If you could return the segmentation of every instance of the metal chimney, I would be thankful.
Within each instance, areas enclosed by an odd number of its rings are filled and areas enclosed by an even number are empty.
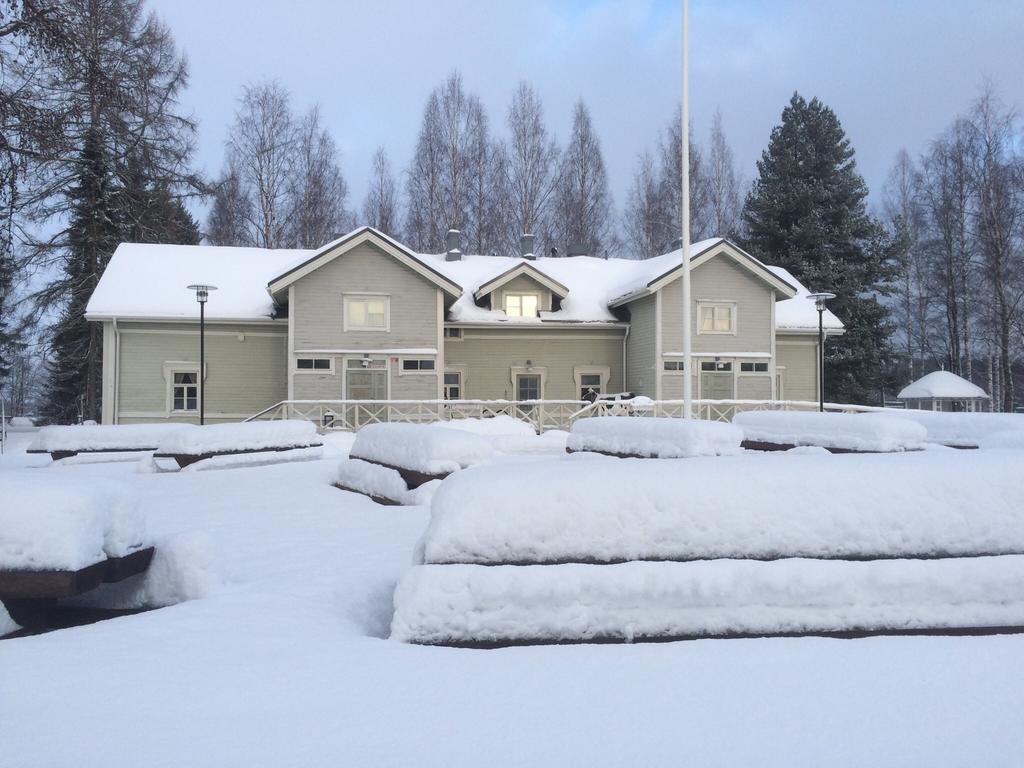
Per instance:
[[[519,243],[520,245],[520,253],[523,258],[529,260],[535,259],[534,244],[535,238],[533,234],[527,234],[525,233],[521,235]]]
[[[453,229],[449,229],[446,236],[446,261],[459,261],[462,259],[461,244],[461,234],[459,230]]]
[[[575,256],[583,256],[588,255],[588,248],[587,244],[579,242],[573,242],[568,245],[566,255],[570,257]]]

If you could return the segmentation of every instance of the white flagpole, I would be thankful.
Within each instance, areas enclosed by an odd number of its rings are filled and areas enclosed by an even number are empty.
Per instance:
[[[688,44],[688,0],[683,0],[682,7],[682,103],[681,112],[682,180],[681,199],[682,281],[682,323],[684,368],[683,375],[683,418],[693,418],[692,391],[693,374],[692,363],[692,333],[690,259],[689,150],[689,127]]]

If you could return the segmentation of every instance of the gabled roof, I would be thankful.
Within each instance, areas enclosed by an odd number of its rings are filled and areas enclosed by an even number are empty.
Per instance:
[[[267,288],[271,295],[277,295],[291,284],[356,247],[368,242],[372,243],[389,255],[436,285],[446,293],[455,298],[462,294],[462,289],[421,257],[393,239],[370,227],[363,226],[327,244],[271,279],[267,284]]]
[[[543,273],[527,261],[523,261],[478,287],[474,293],[474,298],[478,301],[488,294],[520,276],[526,276],[550,290],[562,300],[569,294],[569,289],[563,284]]]
[[[787,282],[797,287],[797,292],[795,296],[775,303],[776,329],[779,331],[806,332],[818,333],[818,318],[815,302],[809,299],[810,291],[783,267],[770,266],[767,268]],[[827,335],[841,335],[844,331],[844,325],[834,313],[826,308],[822,317],[822,327]]]

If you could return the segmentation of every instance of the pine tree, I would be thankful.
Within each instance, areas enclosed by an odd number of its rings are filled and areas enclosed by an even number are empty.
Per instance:
[[[829,307],[845,323],[845,334],[826,343],[826,397],[834,401],[857,403],[877,402],[883,366],[889,354],[888,309],[877,299],[885,294],[892,275],[891,256],[892,244],[881,226],[867,213],[865,201],[869,191],[857,170],[852,147],[835,113],[816,98],[809,102],[795,93],[758,164],[759,175],[746,201],[743,217],[749,232],[744,244],[758,257],[789,270],[813,291],[828,291],[837,294]]]
[[[112,173],[105,149],[98,131],[89,131],[80,158],[78,179],[68,195],[72,204],[68,235],[68,252],[59,286],[66,299],[60,318],[54,327],[51,343],[52,358],[44,414],[48,420],[58,423],[68,423],[76,420],[80,410],[85,419],[98,419],[101,388],[101,328],[96,324],[85,321],[85,306],[120,238]]]

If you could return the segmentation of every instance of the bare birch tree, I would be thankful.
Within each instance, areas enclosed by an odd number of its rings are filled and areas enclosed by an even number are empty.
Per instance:
[[[666,244],[665,239],[668,235],[666,223],[672,221],[672,214],[667,209],[667,201],[658,177],[658,170],[649,152],[645,152],[639,159],[627,200],[623,223],[629,255],[635,258],[648,258],[664,253]]]
[[[406,174],[406,217],[404,227],[404,235],[411,246],[419,251],[439,250],[444,241],[446,213],[443,191],[444,150],[442,142],[440,95],[435,91],[430,95],[426,104],[413,158]]]
[[[335,142],[321,122],[319,107],[313,106],[297,127],[288,208],[289,243],[300,248],[318,248],[351,228],[352,217],[347,208],[348,187],[342,171]]]
[[[734,238],[740,233],[742,226],[742,180],[736,165],[732,150],[728,143],[724,132],[721,111],[716,109],[713,119],[707,156],[705,201],[707,206],[707,234],[719,237]]]
[[[238,171],[230,165],[213,187],[213,200],[207,222],[206,238],[211,244],[221,246],[253,246],[249,224],[252,219],[252,202],[243,186]]]

